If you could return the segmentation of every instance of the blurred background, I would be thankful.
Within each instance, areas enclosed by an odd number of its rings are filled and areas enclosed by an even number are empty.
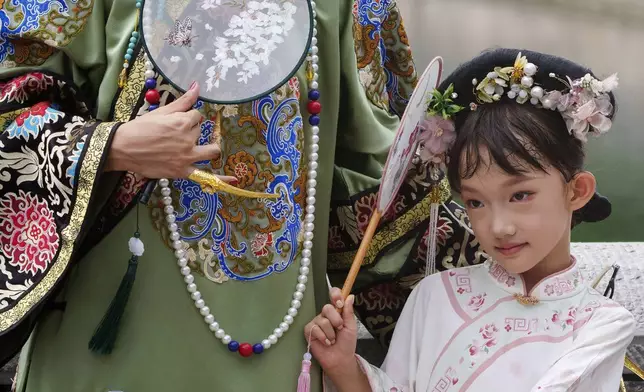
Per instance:
[[[644,82],[644,2],[635,0],[397,0],[401,9],[417,67],[421,72],[435,56],[443,56],[446,75],[462,62],[468,60],[486,48],[497,47],[524,48],[562,56],[590,67],[600,79],[618,71],[621,86],[617,89],[618,113],[610,133],[601,138],[589,140],[587,166],[597,177],[599,192],[609,198],[613,206],[613,214],[604,222],[580,225],[573,231],[573,241],[600,242],[644,241],[644,230],[637,227],[644,219]]]

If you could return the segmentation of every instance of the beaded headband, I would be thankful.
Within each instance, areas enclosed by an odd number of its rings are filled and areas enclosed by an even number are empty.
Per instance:
[[[601,81],[589,74],[574,80],[567,76],[563,78],[553,73],[548,76],[561,82],[565,87],[561,90],[546,90],[535,82],[533,78],[539,68],[519,52],[513,66],[503,67],[496,67],[480,82],[476,79],[472,80],[474,97],[477,101],[469,103],[469,110],[476,111],[479,105],[493,103],[501,100],[504,95],[520,104],[528,102],[540,108],[559,111],[563,117],[570,135],[584,142],[587,142],[587,134],[598,136],[608,131],[613,124],[609,117],[613,111],[609,93],[618,86],[618,76],[614,74]],[[447,158],[447,153],[456,138],[453,116],[466,108],[453,102],[459,95],[454,91],[454,87],[451,83],[443,93],[435,89],[429,98],[428,109],[424,117],[418,125],[421,130],[419,155],[422,160],[436,166],[443,168]]]

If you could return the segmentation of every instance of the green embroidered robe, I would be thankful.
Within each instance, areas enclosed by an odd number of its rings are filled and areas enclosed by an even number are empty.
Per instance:
[[[133,173],[103,173],[103,169],[112,136],[120,124],[148,111],[142,96],[144,77],[140,45],[136,50],[124,89],[116,87],[136,13],[134,0],[57,0],[41,4],[34,1],[1,2],[0,173],[0,360],[5,360],[23,346],[16,390],[45,392],[217,390],[221,391],[294,390],[305,345],[301,329],[327,300],[326,269],[340,282],[357,247],[374,202],[382,165],[417,75],[396,2],[377,0],[326,0],[318,3],[321,102],[322,106],[315,231],[312,272],[299,316],[278,344],[262,354],[247,359],[228,351],[207,327],[187,293],[169,242],[158,192],[140,212],[140,231],[146,247],[113,354],[98,357],[86,345],[115,293],[129,258],[127,243],[136,227],[133,206],[147,180]],[[240,201],[225,195],[205,197],[188,180],[171,183],[185,250],[204,299],[223,328],[239,342],[260,342],[278,325],[289,305],[296,281],[301,238],[287,234],[289,220],[256,201]],[[301,216],[292,213],[295,205],[304,206],[307,122],[302,112],[308,92],[304,68],[294,78],[269,96],[249,104],[223,107],[222,160],[209,163],[214,171],[239,176],[241,187],[262,191],[276,176],[297,168],[288,185],[293,201],[284,208],[301,224]],[[364,314],[391,312],[366,323],[377,334],[390,332],[410,287],[390,279],[402,270],[409,281],[417,280],[423,258],[422,241],[427,221],[426,187],[421,173],[413,174],[398,202],[396,212],[383,220],[357,289]],[[289,127],[296,136],[292,144],[301,154],[272,164],[266,133]],[[388,295],[379,285],[392,284],[402,302],[372,305],[368,291]],[[164,104],[176,98],[178,93],[161,78],[157,80]],[[174,1],[164,11],[176,19],[186,2]],[[200,108],[209,123],[219,108],[204,104]],[[319,369],[313,369],[313,390],[320,390]],[[475,248],[464,246],[456,253],[474,252]],[[446,245],[445,260],[455,258]]]

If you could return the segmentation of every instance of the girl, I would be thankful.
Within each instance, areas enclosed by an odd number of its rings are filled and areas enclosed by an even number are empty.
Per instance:
[[[617,391],[626,349],[634,334],[635,324],[631,313],[589,287],[570,253],[570,233],[574,212],[583,216],[586,205],[603,206],[608,202],[596,195],[594,175],[583,169],[584,149],[588,134],[599,135],[609,130],[614,112],[613,89],[618,85],[615,74],[601,82],[586,68],[562,58],[528,51],[500,49],[487,52],[456,69],[433,93],[426,116],[420,123],[423,132],[420,155],[436,169],[446,165],[449,182],[465,203],[473,231],[490,259],[486,264],[442,272],[425,278],[413,291],[399,319],[385,362],[379,370],[355,355],[357,327],[353,317],[353,295],[343,303],[339,289],[332,289],[332,304],[343,309],[341,315],[329,304],[305,329],[305,337],[311,340],[311,352],[326,372],[328,390],[357,392],[366,391]]]

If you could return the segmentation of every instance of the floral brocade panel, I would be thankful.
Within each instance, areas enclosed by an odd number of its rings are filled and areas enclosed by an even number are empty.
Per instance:
[[[217,160],[197,162],[198,167],[238,178],[238,188],[280,194],[279,198],[271,200],[242,198],[225,193],[209,194],[203,192],[198,184],[186,179],[174,180],[171,184],[173,205],[177,214],[176,220],[190,267],[213,282],[222,283],[231,280],[252,281],[285,271],[298,256],[303,233],[303,213],[305,202],[305,176],[303,119],[299,107],[299,86],[297,79],[293,79],[270,95],[247,104],[222,106],[198,103],[196,107],[204,114],[205,120],[201,126],[202,133],[199,144],[221,141],[222,156]],[[166,243],[171,246],[159,188],[150,200],[151,214]],[[166,84],[160,88],[172,91]],[[222,120],[216,121],[218,113]]]
[[[408,39],[398,7],[395,0],[354,0],[353,9],[353,27],[354,45],[357,61],[359,80],[368,98],[372,104],[384,110],[388,110],[392,113],[402,115],[417,81],[417,75]]]
[[[0,61],[3,67],[12,67],[16,65],[40,65],[59,48],[67,46],[84,28],[92,12],[94,5],[94,0],[54,0],[48,1],[28,0],[14,1],[0,0]]]

